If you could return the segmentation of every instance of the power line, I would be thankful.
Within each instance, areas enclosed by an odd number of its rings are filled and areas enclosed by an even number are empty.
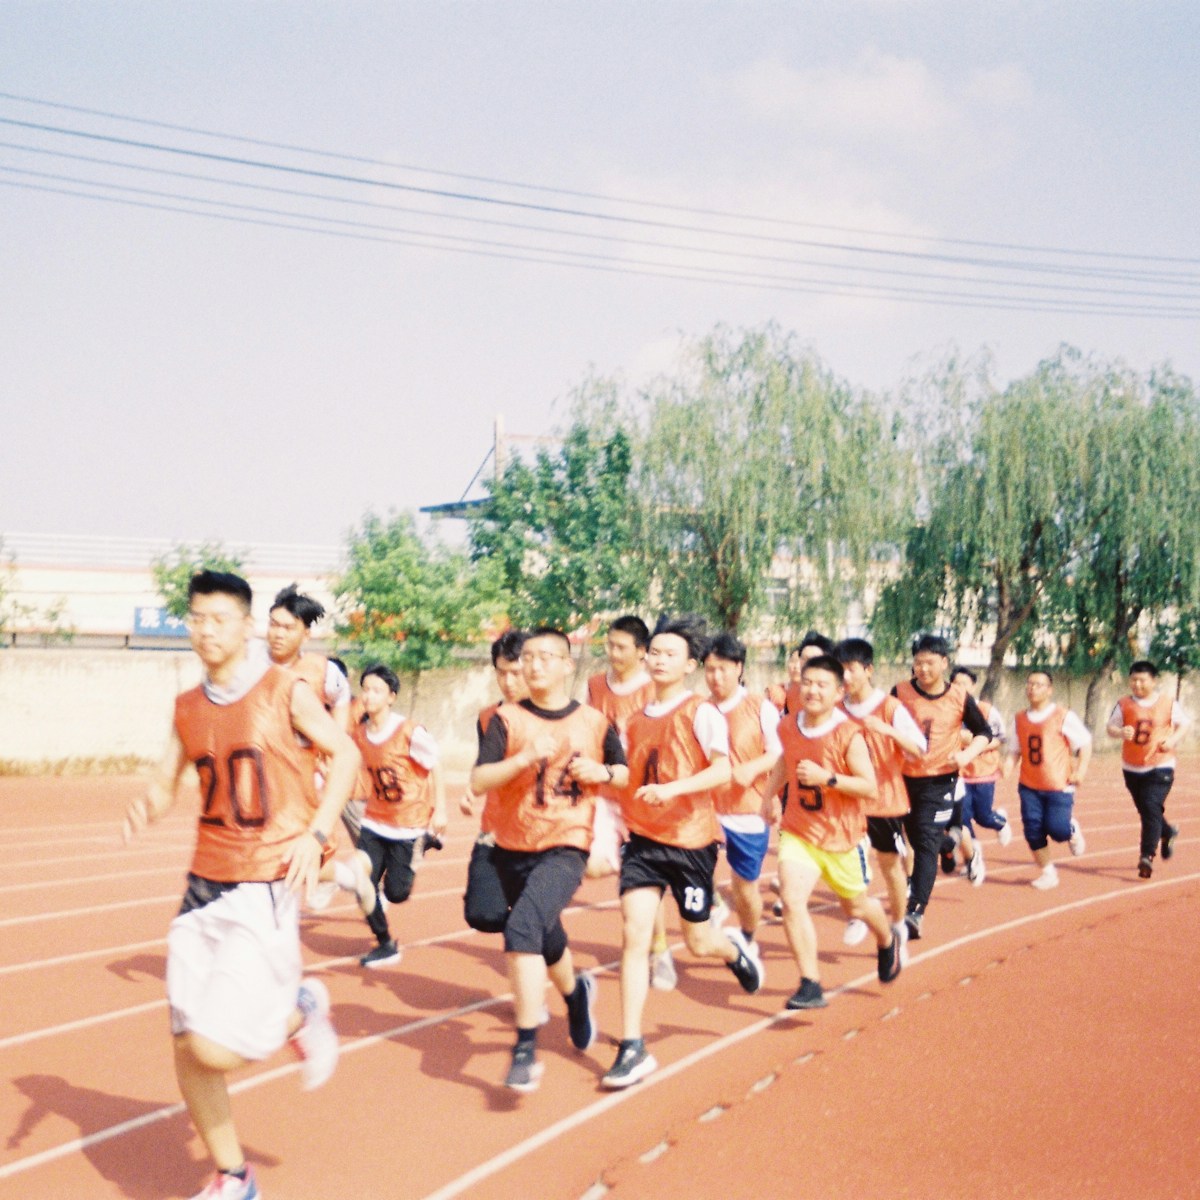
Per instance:
[[[1017,252],[1105,258],[1133,261],[1200,264],[1197,258],[1145,254],[936,236],[805,221],[796,219],[669,203],[524,182],[490,176],[463,173],[308,147],[292,143],[273,141],[117,113],[0,91],[0,98],[13,101],[138,125],[317,157],[482,184],[685,214],[754,222],[782,227],[811,229],[892,239]]]

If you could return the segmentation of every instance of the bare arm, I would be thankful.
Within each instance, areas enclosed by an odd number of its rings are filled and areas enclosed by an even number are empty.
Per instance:
[[[728,756],[715,751],[710,765],[693,776],[667,783],[647,784],[637,789],[634,799],[651,804],[661,804],[671,799],[716,789],[728,784],[731,778],[731,769]]]
[[[175,802],[180,777],[187,764],[185,751],[174,728],[164,754],[149,783],[146,792],[130,803],[127,809],[122,828],[123,841],[128,844],[150,823],[163,815]]]

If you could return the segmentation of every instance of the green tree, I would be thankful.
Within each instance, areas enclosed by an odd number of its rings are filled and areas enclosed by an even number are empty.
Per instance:
[[[1091,381],[1076,370],[1078,354],[1066,349],[1002,391],[980,399],[975,388],[948,387],[948,394],[966,409],[960,420],[947,422],[942,444],[927,455],[934,468],[926,480],[929,514],[909,531],[900,575],[886,586],[872,623],[894,645],[922,627],[994,632],[983,693],[991,695],[1010,649],[1020,656],[1045,648],[1047,595],[1089,543],[1103,514],[1089,496],[1098,464],[1091,458],[1097,442]]]
[[[192,546],[180,543],[173,546],[172,550],[152,561],[151,571],[155,586],[170,616],[181,619],[186,615],[188,608],[188,586],[193,574],[206,569],[240,574],[243,570],[243,558],[236,553],[228,551],[218,542],[205,542]]]
[[[545,624],[572,631],[600,614],[644,603],[645,575],[634,544],[634,516],[628,490],[633,457],[629,436],[616,420],[607,385],[596,384],[577,403],[577,415],[556,450],[539,447],[531,464],[515,458],[489,486],[491,501],[482,512],[470,519],[469,534],[473,561],[490,564],[504,587],[510,619],[518,626]]]
[[[779,555],[787,597],[781,616],[789,626],[842,615],[849,595],[858,593],[905,515],[907,464],[896,445],[894,421],[879,404],[839,383],[818,360],[773,325],[740,333],[721,327],[689,348],[679,373],[653,383],[643,395],[644,421],[637,446],[636,493],[641,505],[641,536],[663,605],[703,613],[724,629],[743,630],[765,613],[773,563]]]
[[[477,642],[502,613],[503,601],[496,571],[486,564],[475,567],[464,553],[451,550],[439,544],[429,545],[419,535],[411,513],[392,514],[387,520],[369,512],[347,540],[347,569],[333,584],[343,614],[337,632],[351,644],[350,657],[360,665],[380,662],[411,678],[409,712],[415,709],[421,673],[451,664],[456,647]]]

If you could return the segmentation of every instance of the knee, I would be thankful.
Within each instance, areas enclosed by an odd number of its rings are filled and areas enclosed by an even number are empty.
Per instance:
[[[400,904],[407,900],[410,896],[414,880],[413,872],[406,872],[398,875],[388,874],[385,881],[383,891],[389,903]]]

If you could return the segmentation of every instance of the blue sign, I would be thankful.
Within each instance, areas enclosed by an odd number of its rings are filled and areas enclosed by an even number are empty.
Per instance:
[[[134,613],[134,634],[146,636],[159,637],[186,638],[188,635],[186,627],[181,619],[169,615],[164,607],[137,606]]]

